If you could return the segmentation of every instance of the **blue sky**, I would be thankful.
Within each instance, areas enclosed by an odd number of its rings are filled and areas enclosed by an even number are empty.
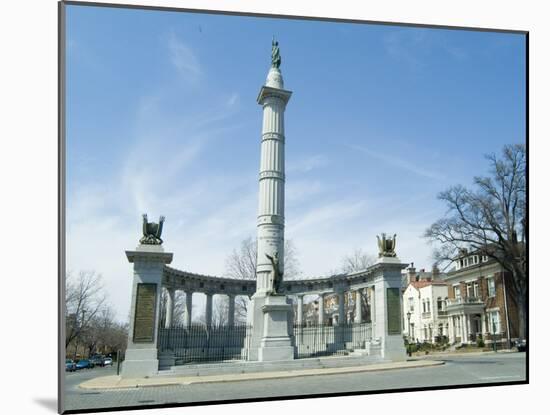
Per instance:
[[[255,236],[256,226],[261,113],[256,97],[269,69],[272,35],[280,42],[285,87],[294,92],[286,110],[286,237],[293,240],[304,277],[329,273],[340,265],[341,257],[357,248],[376,254],[376,233],[385,232],[398,234],[397,251],[402,262],[414,262],[418,268],[431,266],[431,248],[421,236],[426,227],[446,212],[435,196],[451,184],[470,184],[473,176],[487,173],[483,154],[500,151],[504,144],[525,142],[525,51],[523,35],[405,27],[73,6],[67,6],[67,266],[69,270],[93,269],[101,273],[120,319],[128,313],[131,270],[123,251],[137,246],[143,211],[155,220],[165,214],[165,249],[174,252],[174,266],[194,272],[223,276],[226,257],[247,237]]]

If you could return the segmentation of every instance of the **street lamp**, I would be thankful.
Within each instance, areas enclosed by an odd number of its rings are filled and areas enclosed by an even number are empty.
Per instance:
[[[411,344],[410,346],[411,340],[410,320],[411,314],[409,310],[406,315],[407,315],[408,327],[408,339],[409,339],[407,343],[407,350],[409,357],[412,356],[411,349]]]
[[[406,313],[407,317],[408,325],[408,335],[410,341],[411,336],[410,323],[410,319],[411,315],[410,311]]]

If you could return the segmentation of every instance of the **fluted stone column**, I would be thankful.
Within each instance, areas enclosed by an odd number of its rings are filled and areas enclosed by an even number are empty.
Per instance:
[[[323,325],[324,323],[324,312],[325,294],[323,293],[319,295],[319,299],[318,316],[318,321],[319,325]]]
[[[257,224],[257,287],[256,296],[265,295],[269,292],[272,265],[266,254],[273,256],[278,253],[279,265],[280,269],[284,269],[284,225],[285,221],[284,206],[285,171],[285,150],[284,111],[292,93],[283,89],[284,85],[280,69],[272,67],[269,72],[266,85],[262,87],[257,101],[263,108],[263,118],[259,182],[259,204]]]
[[[193,292],[191,291],[185,291],[185,298],[186,302],[185,307],[185,323],[186,327],[190,327],[192,323],[192,300]]]
[[[345,292],[342,291],[338,292],[338,325],[341,325],[346,323],[345,307],[344,293]]]
[[[370,308],[371,322],[373,330],[373,337],[374,337],[376,321],[375,292],[375,288],[376,287],[372,286],[369,289],[370,295],[370,299],[369,304],[370,302]]]
[[[355,291],[355,323],[362,323],[363,321],[362,311],[361,302],[361,289],[359,289]]]
[[[174,303],[175,301],[175,289],[173,288],[168,288],[167,291],[166,311],[165,324],[165,328],[171,328],[173,324]]]
[[[209,327],[212,325],[212,320],[213,300],[213,294],[211,293],[206,293],[206,301],[205,318],[206,326]]]
[[[235,308],[235,295],[229,293],[228,298],[228,326],[230,326],[230,327],[234,326]]]
[[[304,295],[302,294],[300,294],[296,297],[298,298],[297,309],[297,323],[298,325],[302,325],[303,323],[303,299]]]

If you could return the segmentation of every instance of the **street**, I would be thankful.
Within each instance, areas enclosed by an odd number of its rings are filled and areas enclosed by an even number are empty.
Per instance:
[[[248,399],[253,398],[300,395],[409,388],[523,381],[526,377],[526,362],[525,353],[487,353],[482,355],[467,356],[462,355],[431,358],[445,361],[444,365],[421,368],[333,375],[324,375],[271,380],[263,380],[202,384],[194,384],[182,386],[157,387],[101,391],[82,390],[77,387],[82,382],[97,376],[116,375],[116,368],[99,368],[66,374],[65,396],[66,410],[167,404],[212,401],[214,397],[218,400]]]

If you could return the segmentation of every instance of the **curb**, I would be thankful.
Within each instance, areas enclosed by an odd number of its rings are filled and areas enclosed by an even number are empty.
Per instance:
[[[446,362],[438,360],[424,360],[422,361],[408,361],[395,364],[389,363],[356,367],[351,367],[315,369],[308,369],[292,371],[268,372],[258,372],[241,374],[219,375],[213,375],[198,377],[183,377],[165,378],[160,382],[154,383],[155,378],[138,378],[125,380],[125,384],[120,384],[123,380],[118,376],[101,377],[86,381],[79,385],[79,389],[91,390],[128,389],[158,387],[178,386],[196,384],[237,382],[255,380],[279,379],[323,375],[333,375],[353,373],[386,371],[400,369],[409,369],[442,365]]]

